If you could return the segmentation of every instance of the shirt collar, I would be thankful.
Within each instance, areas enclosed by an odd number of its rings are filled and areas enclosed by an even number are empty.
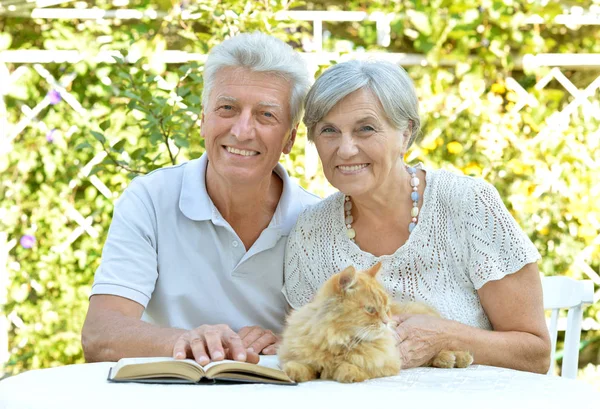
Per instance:
[[[211,220],[213,216],[213,210],[217,210],[208,194],[206,186],[206,172],[208,164],[208,157],[205,152],[200,158],[189,161],[185,167],[184,172],[179,203],[179,207],[183,214],[188,218],[196,221]],[[282,234],[287,235],[296,222],[296,216],[301,211],[302,204],[300,200],[294,200],[294,193],[300,188],[293,183],[285,169],[279,162],[275,167],[274,171],[281,179],[283,183],[283,190],[277,207],[268,228],[275,228],[280,229]]]
[[[212,214],[213,204],[207,192],[205,179],[208,162],[208,157],[205,152],[201,157],[190,161],[185,165],[179,203],[179,207],[182,213],[188,218],[196,221],[211,220]]]

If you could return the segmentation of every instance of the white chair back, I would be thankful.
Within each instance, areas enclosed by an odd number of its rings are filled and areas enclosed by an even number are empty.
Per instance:
[[[593,282],[589,280],[576,280],[572,278],[563,276],[542,277],[544,310],[551,310],[551,316],[548,324],[552,345],[551,365],[548,374],[554,374],[557,337],[558,331],[558,318],[560,309],[568,309],[565,334],[564,352],[561,370],[561,376],[574,379],[577,377],[580,338],[583,316],[583,304],[593,304],[594,291]]]

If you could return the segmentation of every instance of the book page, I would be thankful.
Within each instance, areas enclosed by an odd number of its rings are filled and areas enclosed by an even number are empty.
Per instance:
[[[278,356],[276,355],[260,355],[260,360],[258,364],[259,365],[279,370],[281,370],[281,365],[280,367]]]
[[[212,362],[202,367],[207,371],[212,367],[229,363],[255,365],[263,366],[269,368],[280,370],[279,361],[277,355],[261,355],[260,359],[258,364],[249,364],[245,362],[236,361],[232,360],[225,360]]]
[[[172,361],[185,362],[197,367],[202,368],[198,363],[191,359],[177,359],[170,357],[136,357],[134,358],[123,358],[119,360],[114,368],[117,370],[121,367],[126,365],[139,364],[153,363],[158,362],[167,362]]]
[[[259,379],[266,380],[278,380],[287,383],[293,383],[285,373],[279,367],[277,356],[261,356],[259,364],[253,364],[245,362],[233,361],[229,360],[225,361],[214,362],[205,366],[206,373],[208,378],[219,379],[226,379],[230,378],[254,380]]]
[[[137,378],[142,379],[146,378],[167,377],[171,376],[194,380],[199,380],[204,372],[203,367],[193,360],[189,359],[181,360],[168,357],[145,357],[141,358],[124,358],[120,360],[111,372],[112,378],[117,379],[133,379]]]

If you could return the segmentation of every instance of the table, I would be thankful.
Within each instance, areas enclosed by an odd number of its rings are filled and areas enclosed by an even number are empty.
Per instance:
[[[228,385],[194,385],[116,384],[105,381],[109,370],[114,363],[100,363],[72,365],[54,368],[29,371],[0,381],[0,409],[37,408],[53,409],[90,408],[106,409],[125,408],[131,409],[172,408],[264,408],[345,409],[351,408],[374,409],[389,407],[408,409],[491,408],[514,409],[520,408],[567,409],[600,408],[600,393],[581,381],[479,365],[463,369],[419,368],[404,370],[397,376],[352,384],[342,384],[326,381],[317,381],[291,386],[281,386],[258,384]]]

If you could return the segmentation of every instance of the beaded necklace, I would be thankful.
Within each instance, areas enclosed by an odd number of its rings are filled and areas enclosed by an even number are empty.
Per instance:
[[[411,222],[408,228],[410,235],[418,222],[419,209],[418,204],[419,197],[418,188],[420,182],[416,174],[416,169],[413,167],[407,167],[407,170],[410,175],[410,184],[412,191],[410,196],[413,203],[413,206],[411,212]],[[344,205],[346,232],[351,241],[355,241],[356,233],[352,227],[353,217],[351,212],[353,205],[350,196],[346,195]]]

